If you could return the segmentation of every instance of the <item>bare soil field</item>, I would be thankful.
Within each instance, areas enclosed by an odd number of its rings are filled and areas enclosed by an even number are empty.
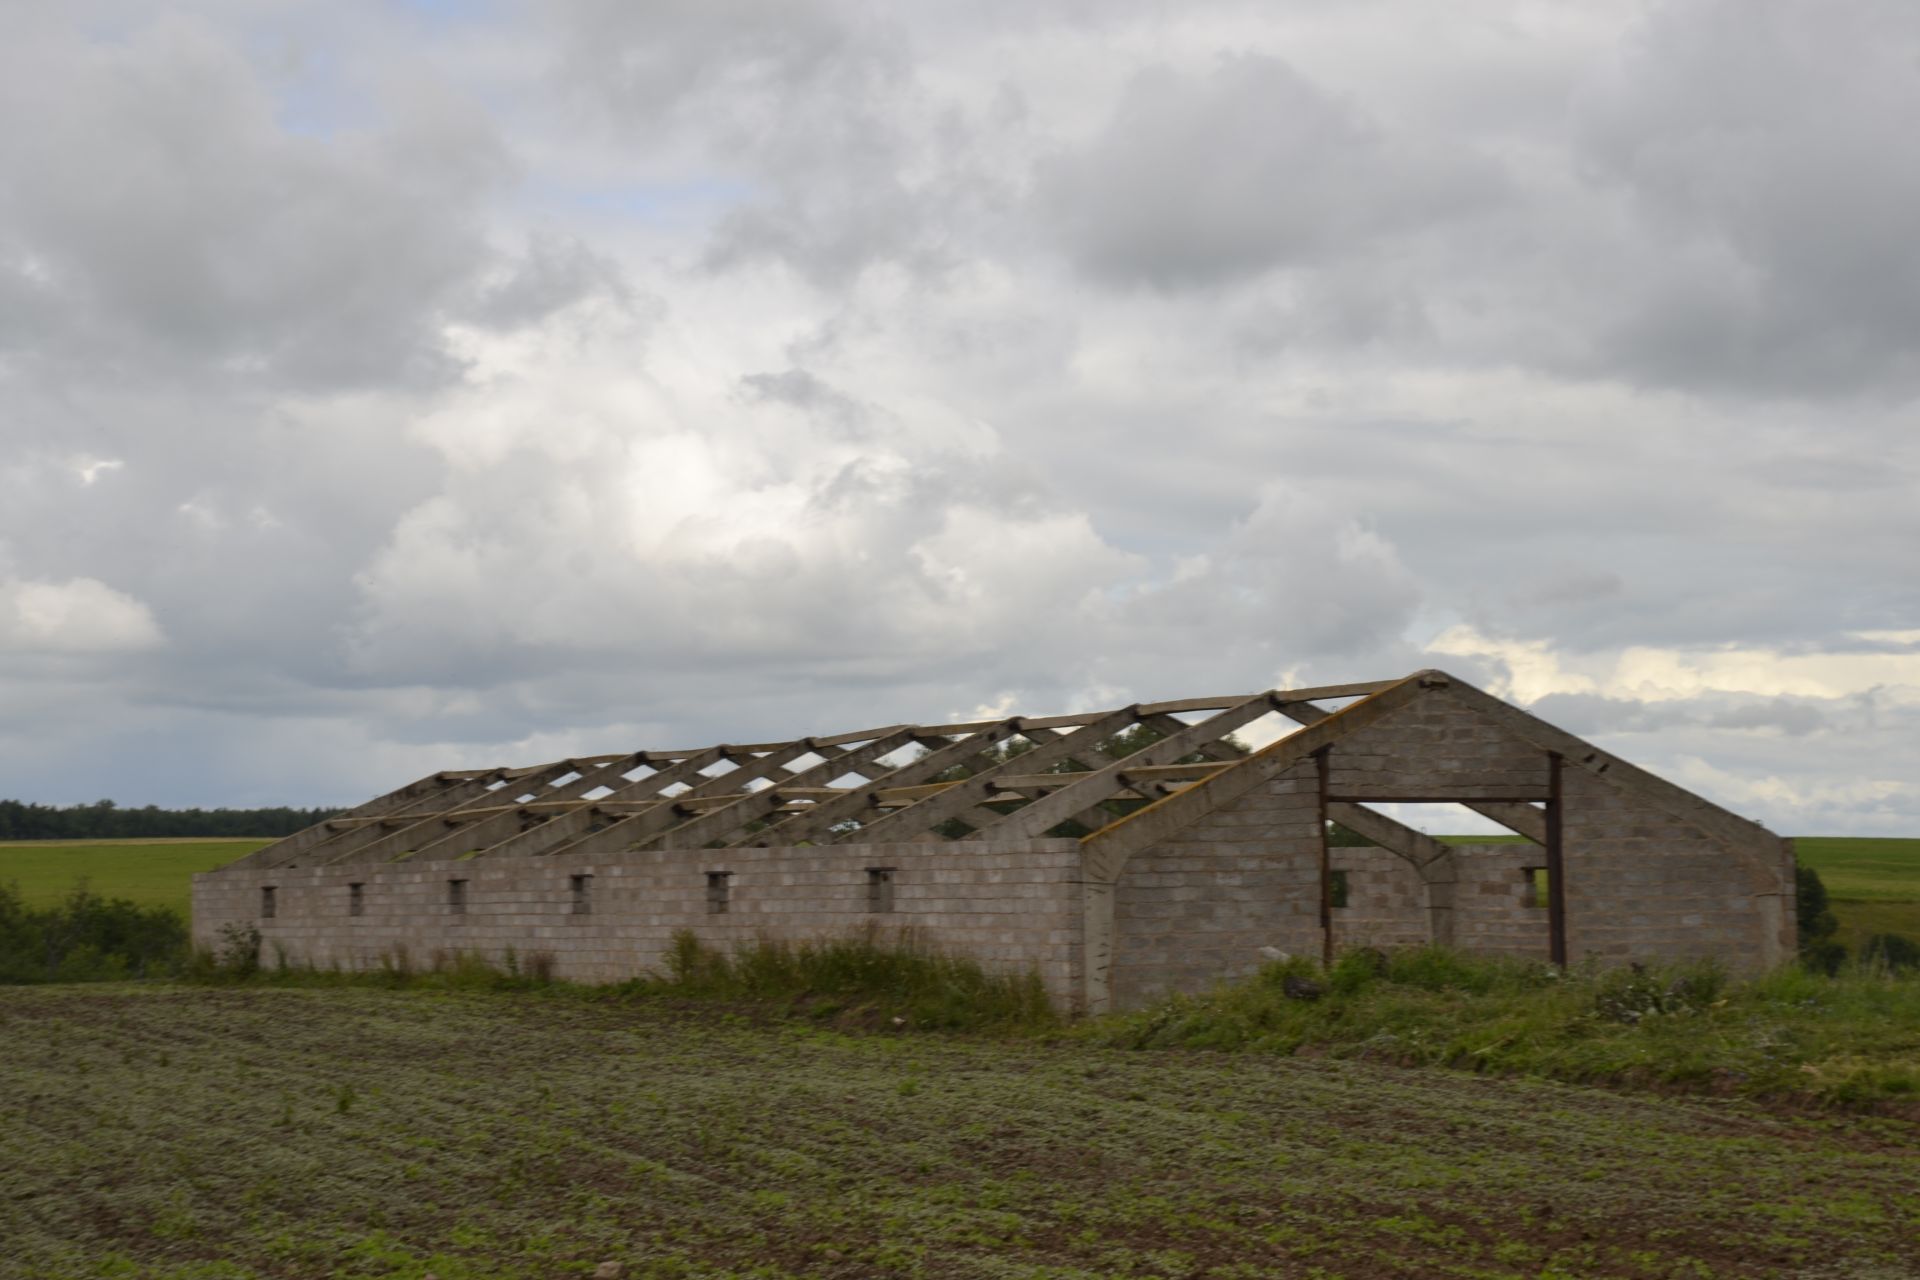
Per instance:
[[[631,1277],[1426,1277],[1920,1277],[1920,1126],[1907,1119],[1762,1109],[1736,1100],[1661,1097],[1373,1063],[836,1031],[697,1008],[528,994],[98,986],[0,989],[0,1277],[584,1277],[609,1260]]]

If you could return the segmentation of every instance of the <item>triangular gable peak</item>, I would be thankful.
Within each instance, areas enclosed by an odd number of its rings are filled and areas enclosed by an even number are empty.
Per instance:
[[[1438,669],[1418,672],[1334,713],[1323,713],[1305,730],[1283,738],[1210,779],[1087,838],[1089,849],[1115,874],[1132,853],[1263,782],[1325,751],[1327,759],[1327,800],[1342,808],[1374,803],[1456,803],[1488,815],[1540,843],[1546,835],[1538,806],[1551,799],[1554,758],[1731,846],[1772,860],[1780,840],[1766,829]]]

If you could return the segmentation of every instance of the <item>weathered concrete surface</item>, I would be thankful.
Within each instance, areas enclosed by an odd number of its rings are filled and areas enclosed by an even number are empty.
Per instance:
[[[690,930],[704,942],[723,947],[764,937],[792,940],[839,936],[867,927],[908,928],[930,945],[977,957],[990,971],[1039,973],[1051,996],[1067,1008],[1080,981],[1080,891],[1076,840],[1028,842],[885,845],[684,851],[656,850],[597,855],[501,858],[209,872],[194,879],[194,941],[215,949],[226,924],[258,925],[266,957],[282,951],[293,963],[373,969],[402,950],[416,967],[441,954],[469,953],[500,963],[510,949],[521,960],[540,952],[552,958],[556,977],[589,982],[617,981],[660,969],[675,931]],[[892,867],[892,912],[869,911],[868,868]],[[726,913],[708,911],[709,871],[730,871]],[[592,875],[589,912],[575,912],[572,876]],[[464,914],[450,911],[448,884],[466,880]],[[260,918],[260,889],[274,886],[274,918]],[[362,884],[363,915],[350,915],[350,884]]]
[[[266,941],[296,961],[362,968],[404,946],[417,963],[437,952],[550,954],[561,977],[610,981],[657,967],[678,929],[720,944],[756,937],[813,938],[881,922],[1004,970],[1034,969],[1063,1006],[1097,1013],[1247,975],[1274,949],[1296,954],[1427,943],[1547,959],[1558,944],[1570,963],[1714,957],[1739,970],[1786,961],[1794,949],[1791,851],[1772,833],[1436,670],[1391,681],[1162,703],[1058,717],[882,729],[777,743],[591,757],[524,768],[438,773],[195,881],[195,939],[213,946],[223,925],[258,922]],[[1531,843],[1447,847],[1363,806],[1392,801],[1457,801],[1506,823]],[[1273,710],[1306,727],[1244,757],[1225,735]],[[1166,735],[1109,764],[1096,752],[1113,734],[1141,727]],[[869,911],[869,869],[891,867],[892,912]],[[1379,848],[1328,849],[1329,818],[1363,833]],[[1559,858],[1559,907],[1534,891],[1534,871]],[[727,870],[725,914],[710,911],[708,873]],[[1099,828],[1078,841],[1045,836],[1067,818]],[[589,912],[574,910],[580,875],[592,876]],[[448,907],[453,879],[466,880],[464,914]],[[260,918],[263,887],[275,888],[273,918]],[[1330,902],[1334,872],[1346,882],[1345,905]],[[362,914],[349,914],[350,884],[361,884]],[[953,819],[976,832],[949,841]],[[1314,701],[1358,698],[1332,712]],[[999,749],[1022,737],[1024,755]]]

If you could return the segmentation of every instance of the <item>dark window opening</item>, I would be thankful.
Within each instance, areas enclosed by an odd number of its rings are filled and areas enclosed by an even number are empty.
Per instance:
[[[867,911],[874,913],[891,913],[894,909],[894,896],[893,891],[894,869],[887,867],[867,868]]]
[[[468,881],[464,879],[452,879],[447,882],[448,886],[448,905],[450,914],[461,915],[466,914],[467,902],[467,889]]]
[[[360,916],[364,914],[364,883],[349,883],[349,897],[348,910],[350,916]]]
[[[1546,908],[1549,900],[1548,869],[1544,867],[1522,867],[1523,887],[1522,905],[1528,908]]]
[[[262,886],[260,892],[260,905],[259,914],[261,919],[268,919],[275,918],[277,911],[277,895],[275,886]]]
[[[1346,908],[1349,904],[1349,886],[1348,871],[1341,869],[1330,870],[1330,905],[1335,909]]]
[[[727,871],[707,872],[707,910],[709,914],[723,914],[729,911],[730,881],[732,873]]]
[[[593,877],[591,874],[578,874],[570,876],[571,906],[572,914],[582,915],[591,913],[591,889]]]

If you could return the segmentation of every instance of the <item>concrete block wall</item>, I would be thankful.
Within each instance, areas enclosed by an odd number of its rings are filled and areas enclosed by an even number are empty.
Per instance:
[[[1337,742],[1330,751],[1329,793],[1354,799],[1443,796],[1451,800],[1498,798],[1546,798],[1548,783],[1547,753],[1461,703],[1442,694],[1420,699]]]
[[[1316,765],[1309,760],[1269,780],[1172,837],[1136,854],[1122,871],[1114,895],[1111,983],[1115,1008],[1135,1007],[1172,992],[1200,992],[1220,981],[1245,977],[1263,964],[1262,947],[1318,956],[1323,946],[1319,915],[1320,819]]]
[[[1533,844],[1495,843],[1454,845],[1448,856],[1449,868],[1436,874],[1452,874],[1452,945],[1463,951],[1549,960],[1551,955],[1549,917],[1544,894],[1537,897],[1529,891],[1528,869],[1546,866],[1545,849]]]
[[[1567,768],[1563,776],[1568,958],[1573,964],[1591,958],[1615,965],[1635,960],[1717,958],[1735,968],[1763,967],[1780,959],[1778,896],[1777,867],[1760,867],[1751,853],[1732,848],[1697,828],[1581,769]]]
[[[567,857],[519,857],[209,872],[194,879],[193,926],[196,944],[216,949],[225,924],[257,924],[266,958],[282,950],[292,962],[354,969],[376,967],[399,947],[422,968],[437,954],[470,953],[499,963],[510,948],[520,958],[543,952],[553,958],[555,977],[588,982],[618,981],[661,969],[674,932],[688,928],[710,945],[725,946],[767,937],[796,940],[842,935],[868,927],[911,928],[918,938],[1002,972],[1036,970],[1061,1009],[1069,1007],[1081,981],[1079,849],[1077,840],[1032,841],[642,851]],[[868,868],[891,868],[892,912],[868,910]],[[729,871],[726,913],[709,912],[709,871]],[[575,913],[571,876],[591,875],[588,912]],[[465,912],[456,914],[449,905],[449,880],[465,879]],[[274,888],[275,916],[261,919],[261,889]],[[353,883],[362,884],[363,915],[348,914]]]
[[[1329,851],[1332,870],[1344,873],[1347,884],[1346,907],[1336,907],[1332,913],[1335,952],[1362,947],[1388,948],[1426,945],[1432,938],[1428,886],[1411,861],[1378,847],[1336,847]]]

